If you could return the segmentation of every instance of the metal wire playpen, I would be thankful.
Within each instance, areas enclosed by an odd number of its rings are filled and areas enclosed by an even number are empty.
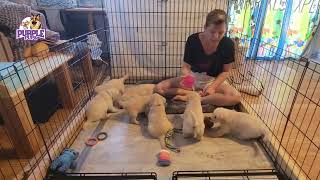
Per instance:
[[[81,125],[84,120],[84,107],[93,95],[93,87],[101,82],[104,77],[118,78],[128,73],[130,77],[127,83],[132,84],[142,81],[156,82],[179,74],[186,39],[191,33],[201,31],[207,12],[215,8],[227,9],[229,1],[193,0],[134,0],[130,1],[124,0],[115,1],[111,0],[105,0],[104,7],[109,23],[104,29],[100,29],[70,40],[63,44],[53,48],[40,58],[32,58],[17,62],[1,70],[1,99],[0,110],[3,122],[0,128],[0,151],[4,158],[0,160],[0,177],[4,179],[16,178],[20,179],[25,178],[38,179],[45,178],[47,170],[52,160],[60,154],[64,148],[70,147],[81,129]],[[289,52],[277,55],[281,60],[258,61],[253,58],[248,58],[247,53],[250,43],[263,43],[255,39],[251,39],[245,36],[240,35],[236,51],[236,62],[229,82],[242,92],[241,109],[255,116],[264,123],[268,130],[268,136],[260,144],[274,164],[273,169],[187,171],[179,170],[173,172],[172,179],[260,179],[264,178],[273,179],[319,179],[320,169],[317,165],[320,161],[319,152],[320,140],[319,117],[320,109],[319,104],[320,98],[319,89],[320,69],[319,64]],[[30,112],[30,103],[26,91],[40,83],[43,84],[51,82],[57,87],[59,103],[52,107],[55,111],[45,123],[37,122],[32,114],[37,112]],[[105,48],[111,59],[103,59],[102,64],[92,60],[88,46],[88,36],[103,31],[110,46]],[[127,179],[157,179],[157,173],[104,173],[71,173],[69,178],[114,179],[120,178]],[[259,51],[269,51],[274,53],[271,46],[263,46]],[[63,178],[48,174],[47,179],[59,179]]]

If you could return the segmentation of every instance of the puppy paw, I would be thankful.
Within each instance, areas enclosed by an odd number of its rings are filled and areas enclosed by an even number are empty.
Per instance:
[[[141,123],[139,121],[135,120],[131,121],[132,124],[136,124],[139,125]]]
[[[188,100],[187,97],[188,96],[177,95],[176,96],[172,98],[172,100],[177,101],[181,101],[186,102]]]
[[[116,113],[120,111],[118,108],[114,107],[111,107],[107,110],[111,113]]]
[[[205,129],[209,129],[213,127],[214,125],[213,121],[212,123],[212,118],[210,117],[205,117],[204,119]]]

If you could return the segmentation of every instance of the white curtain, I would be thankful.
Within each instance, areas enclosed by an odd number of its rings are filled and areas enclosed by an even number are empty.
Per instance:
[[[305,56],[305,57],[310,59],[314,61],[320,62],[320,27],[318,24],[318,27],[312,41],[311,40],[310,44],[306,50],[303,56]]]

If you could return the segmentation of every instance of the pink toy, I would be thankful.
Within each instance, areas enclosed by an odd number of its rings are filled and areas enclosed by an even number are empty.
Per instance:
[[[158,155],[158,164],[161,166],[169,166],[171,164],[170,157],[170,152],[166,150],[161,150]]]
[[[183,78],[181,82],[181,84],[183,87],[193,89],[195,84],[195,79],[192,75],[188,75],[184,77]]]

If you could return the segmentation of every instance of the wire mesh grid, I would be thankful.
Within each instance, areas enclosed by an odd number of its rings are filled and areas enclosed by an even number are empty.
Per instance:
[[[268,138],[262,144],[274,162],[277,169],[292,179],[319,179],[320,169],[314,165],[319,163],[319,121],[318,117],[319,109],[319,100],[320,96],[317,91],[319,79],[319,64],[314,62],[310,62],[306,59],[288,51],[280,55],[273,52],[271,48],[265,48],[260,46],[260,51],[272,51],[278,59],[267,61],[259,61],[247,59],[243,61],[240,60],[240,64],[233,73],[234,78],[240,82],[238,85],[235,80],[231,81],[241,92],[246,92],[242,94],[242,103],[244,107],[249,113],[254,115],[264,122],[268,131]],[[256,40],[248,39],[245,37],[240,37],[244,47],[248,41],[256,43],[261,43]],[[241,57],[246,57],[246,51],[239,52]],[[252,94],[258,94],[258,96],[252,96]],[[252,88],[247,88],[249,84]],[[259,90],[259,93],[254,92]]]
[[[55,179],[82,179],[92,179],[97,180],[101,179],[106,180],[127,179],[146,179],[144,180],[151,179],[156,180],[157,178],[157,174],[153,172],[148,173],[140,172],[126,172],[124,173],[69,173],[68,176],[60,175],[49,175],[45,178],[48,180]]]
[[[216,8],[227,9],[227,0],[214,0],[190,0],[186,1],[180,0],[171,1],[163,0],[135,0],[131,1],[123,0],[116,1],[110,0],[105,0],[105,6],[110,24],[110,41],[112,64],[112,74],[114,78],[121,77],[128,72],[131,78],[128,83],[133,83],[140,80],[159,80],[179,75],[180,68],[182,63],[185,42],[188,36],[194,32],[202,31],[206,16],[209,11]]]
[[[1,160],[0,178],[14,177],[19,179],[23,177],[45,177],[45,172],[53,158],[60,154],[63,148],[69,146],[77,135],[84,115],[82,108],[92,93],[92,80],[104,76],[109,66],[98,66],[93,77],[87,77],[86,59],[90,56],[85,51],[87,34],[69,41],[65,46],[60,46],[51,54],[44,53],[42,58],[34,58],[27,64],[19,62],[0,71],[2,78],[0,87],[2,98],[0,109],[3,119],[11,119],[0,130],[2,136],[0,146],[1,153],[12,156],[19,155],[20,159],[13,158]],[[320,170],[316,165],[319,161],[319,95],[317,91],[319,79],[319,65],[297,56],[290,52],[279,55],[283,60],[258,61],[246,58],[249,45],[257,42],[244,36],[240,36],[235,66],[230,81],[242,93],[242,103],[245,110],[254,115],[264,122],[269,132],[267,140],[262,143],[265,149],[273,161],[277,170],[292,179],[318,179]],[[228,1],[191,0],[185,1],[161,1],[139,0],[130,1],[121,0],[117,1],[105,0],[105,7],[110,26],[102,31],[108,34],[111,56],[111,72],[113,78],[121,77],[128,72],[130,76],[129,84],[141,80],[159,80],[178,75],[181,65],[185,42],[188,35],[194,32],[201,31],[206,13],[211,9],[218,8],[226,9]],[[72,107],[55,114],[52,121],[45,125],[33,122],[31,113],[27,111],[28,104],[26,96],[23,92],[47,76],[47,82],[54,81],[68,75],[72,77],[67,81],[63,80],[57,81],[72,88],[71,92],[63,91],[65,96],[74,91],[71,100],[61,95],[60,104]],[[261,51],[272,51],[272,48],[262,48]],[[19,140],[11,137],[18,136]],[[76,58],[69,60],[76,54]]]
[[[263,179],[274,180],[283,179],[279,173],[276,170],[272,169],[252,169],[250,170],[221,170],[201,171],[179,171],[173,172],[172,180],[184,179],[211,180],[245,180]]]
[[[110,71],[109,63],[110,59],[100,60],[98,65],[92,60],[91,52],[88,46],[88,37],[98,32],[104,32],[103,28],[76,38],[71,39],[62,44],[50,48],[49,52],[42,51],[37,56],[29,57],[24,60],[9,64],[0,71],[1,77],[1,102],[0,109],[3,121],[0,131],[2,136],[0,143],[0,150],[3,155],[0,161],[0,174],[5,179],[15,178],[20,179],[29,176],[36,179],[40,177],[44,178],[51,161],[66,147],[70,146],[80,130],[82,122],[84,118],[84,107],[92,95],[94,86],[102,82],[103,78],[107,76]]]

